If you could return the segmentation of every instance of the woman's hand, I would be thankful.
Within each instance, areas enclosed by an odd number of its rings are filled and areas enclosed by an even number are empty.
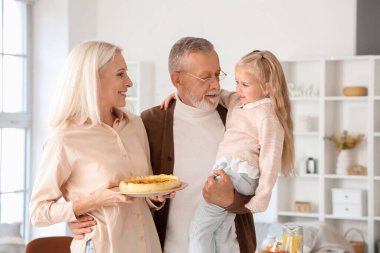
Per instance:
[[[84,214],[92,211],[101,207],[117,206],[120,203],[131,203],[134,198],[126,195],[115,192],[111,188],[117,187],[120,183],[109,183],[107,186],[99,188],[99,189],[92,193],[89,197],[74,201],[73,206],[74,213],[78,217]]]
[[[160,107],[161,111],[162,109],[167,110],[167,107],[168,109],[170,103],[172,100],[176,100],[176,93],[174,93],[170,94],[161,104]]]
[[[174,198],[176,194],[176,192],[172,192],[166,195],[158,196],[149,197],[149,199],[153,202],[161,202],[161,203],[165,201],[165,200],[169,198],[170,199]]]
[[[134,198],[126,195],[118,193],[110,189],[119,186],[119,183],[109,183],[107,187],[103,188],[101,188],[93,193],[91,194],[91,198],[94,203],[96,204],[96,208],[108,206],[115,206],[120,203],[131,203]]]

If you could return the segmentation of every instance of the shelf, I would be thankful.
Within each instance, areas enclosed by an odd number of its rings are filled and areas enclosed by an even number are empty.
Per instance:
[[[307,213],[295,212],[291,212],[281,211],[276,213],[280,216],[297,217],[302,217],[317,218],[319,217],[318,213]]]
[[[368,217],[367,216],[359,217],[342,216],[338,216],[329,214],[327,214],[324,216],[328,219],[346,220],[355,220],[364,221],[368,221]]]
[[[289,179],[308,179],[319,178],[319,174],[298,174],[300,175],[286,177],[282,175],[277,176],[280,178]]]
[[[298,97],[290,97],[290,101],[294,101],[309,102],[313,102],[318,101],[321,99],[318,97],[311,97],[302,96]]]
[[[368,178],[368,176],[352,175],[341,175],[331,174],[327,174],[326,173],[325,178],[330,179],[344,179],[361,180],[367,180]]]
[[[329,96],[324,98],[327,101],[339,101],[346,102],[350,101],[367,102],[369,100],[367,96],[354,96],[350,97],[340,96]]]
[[[313,132],[315,131],[311,132],[297,131],[293,132],[293,135],[298,136],[313,136],[317,137],[319,136],[319,132]],[[380,134],[379,135],[380,137]]]
[[[332,58],[323,58],[306,60],[296,60],[283,62],[284,73],[287,81],[292,108],[294,127],[293,131],[295,156],[295,166],[300,174],[293,177],[279,177],[276,189],[276,214],[281,222],[289,222],[315,219],[335,225],[338,231],[343,234],[350,227],[356,226],[367,233],[367,252],[373,252],[374,242],[380,238],[380,201],[376,194],[380,189],[380,144],[380,55],[378,56],[355,56]],[[332,136],[345,130],[354,133],[362,133],[366,136],[365,141],[356,148],[352,164],[360,164],[365,166],[368,171],[368,175],[336,175],[337,153],[334,145],[324,140],[324,136]],[[357,217],[333,215],[332,197],[331,190],[335,188],[360,189],[366,191],[365,217]],[[367,96],[343,96],[343,89],[348,86],[365,86],[369,92]],[[302,213],[294,212],[293,203],[299,200],[306,200],[312,204],[314,213]],[[318,174],[306,174],[307,161],[309,157],[316,159]]]
[[[131,61],[127,61],[128,71],[128,75],[134,85],[128,89],[126,101],[133,105],[133,107],[127,106],[128,109],[135,113],[139,115],[142,111],[151,107],[155,104],[154,103],[153,93],[150,84],[154,82],[152,79],[154,70],[154,66],[151,62]]]
[[[319,178],[319,174],[302,174],[295,176],[298,178],[306,178],[304,179],[311,178]]]

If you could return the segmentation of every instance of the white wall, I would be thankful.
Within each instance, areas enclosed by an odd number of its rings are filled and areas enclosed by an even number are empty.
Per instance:
[[[32,53],[33,63],[32,70],[33,96],[33,118],[31,160],[31,181],[30,185],[33,186],[33,182],[35,177],[41,155],[41,149],[43,141],[48,135],[50,131],[48,119],[49,113],[49,106],[55,90],[57,80],[59,76],[67,55],[71,48],[83,40],[92,39],[96,37],[96,6],[92,0],[39,0],[34,2],[32,9]],[[49,227],[41,228],[31,227],[31,239],[38,237],[58,235],[62,235],[66,233],[66,225],[62,223]]]
[[[39,0],[34,3],[33,10],[33,91],[32,173],[31,177],[33,181],[41,152],[41,145],[49,130],[47,118],[51,96],[55,88],[55,84],[66,56],[71,48],[82,40],[97,38],[113,42],[124,48],[127,60],[138,60],[152,62],[155,68],[152,89],[155,98],[151,105],[157,104],[174,89],[170,83],[167,67],[167,59],[170,48],[177,39],[184,36],[198,36],[207,38],[214,44],[220,56],[222,68],[230,75],[222,84],[225,88],[233,89],[234,79],[233,71],[234,63],[244,54],[255,49],[267,49],[273,51],[280,58],[355,55],[356,0],[316,0],[312,1],[294,0],[281,1],[277,0],[237,0],[233,1],[201,0],[76,0]],[[57,229],[34,229],[32,237],[64,233],[64,227],[59,225]],[[259,214],[255,219],[271,220],[275,213],[269,210],[261,219]]]
[[[153,62],[155,67],[155,82],[152,88],[154,92],[152,106],[158,104],[170,93],[174,91],[170,81],[167,66],[167,58],[172,44],[182,36],[192,36],[205,37],[213,43],[220,57],[222,69],[228,74],[228,78],[222,82],[222,86],[227,89],[234,89],[234,64],[241,56],[255,49],[264,49],[271,50],[281,59],[326,56],[341,56],[354,55],[356,46],[356,0],[318,0],[313,1],[293,0],[282,1],[274,0],[237,0],[233,1],[203,0],[142,0],[136,1],[114,0],[98,0],[97,37],[119,44],[124,49],[127,59]],[[270,206],[267,212],[255,215],[255,221],[270,221],[275,219],[276,200],[277,196],[273,196]]]
[[[133,60],[152,61],[155,65],[154,104],[158,103],[170,92],[174,90],[171,85],[167,69],[167,59],[170,48],[177,39],[184,36],[198,36],[207,38],[214,44],[220,56],[222,68],[228,73],[229,77],[222,85],[232,90],[234,82],[233,64],[244,54],[256,49],[267,49],[273,51],[279,58],[354,55],[355,51],[356,0],[318,0],[313,1],[293,0],[282,1],[274,0],[237,0],[233,1],[203,0],[142,0],[136,1],[114,0],[98,0],[97,36],[101,38],[115,42],[122,46],[125,50],[126,57]]]
[[[56,0],[40,0],[35,2],[33,7],[32,30],[32,52],[33,61],[32,69],[33,95],[33,121],[32,134],[31,163],[32,169],[31,178],[32,180],[31,185],[32,187],[36,172],[36,168],[41,154],[41,148],[43,140],[47,135],[49,131],[48,122],[49,105],[51,101],[51,96],[54,92],[55,82],[68,50],[67,40],[68,28],[67,24],[68,20],[67,13],[68,5],[66,1]],[[65,232],[64,224],[59,224],[46,228],[38,228],[32,227],[32,238],[41,237],[51,235],[59,235]]]

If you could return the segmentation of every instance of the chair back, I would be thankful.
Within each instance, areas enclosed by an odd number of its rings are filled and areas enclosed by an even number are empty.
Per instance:
[[[58,236],[54,237],[44,237],[35,239],[29,242],[26,247],[25,253],[70,253],[70,247],[73,237],[67,236]]]

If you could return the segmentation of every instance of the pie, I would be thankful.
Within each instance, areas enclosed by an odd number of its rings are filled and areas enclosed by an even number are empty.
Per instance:
[[[141,176],[133,177],[125,179],[120,182],[119,187],[120,191],[127,194],[140,194],[153,193],[165,191],[177,188],[181,185],[181,183],[178,177],[173,175],[159,174],[161,175],[153,175]]]

